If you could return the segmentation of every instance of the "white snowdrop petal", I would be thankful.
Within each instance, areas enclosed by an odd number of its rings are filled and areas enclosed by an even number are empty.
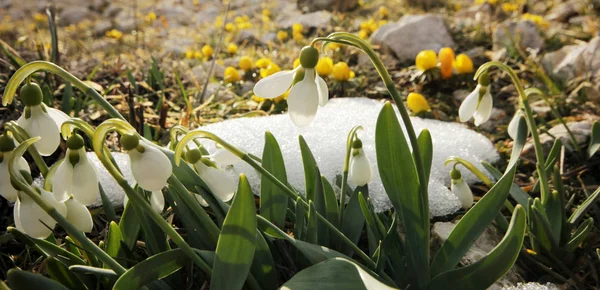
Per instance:
[[[213,167],[209,167],[200,161],[194,164],[199,174],[199,175],[209,188],[213,194],[223,201],[226,202],[230,200],[233,196],[235,189],[235,182],[232,177],[228,175],[224,172],[217,169]]]
[[[10,181],[10,177],[8,165],[10,157],[11,159],[12,152],[4,152],[4,158],[2,162],[0,162],[0,196],[2,196],[6,199],[11,202],[15,202],[17,199],[17,191],[12,185]],[[18,161],[18,166],[20,170],[24,170],[30,173],[30,169],[28,163],[22,156]]]
[[[372,173],[371,164],[367,156],[361,151],[357,156],[352,156],[350,161],[348,174],[349,181],[355,185],[362,186],[370,182],[372,178]]]
[[[171,164],[167,156],[153,146],[144,143],[144,141],[139,142],[145,149],[145,153],[140,153],[136,150],[132,150],[128,152],[130,157],[131,169],[134,178],[139,186],[148,191],[154,191],[161,190],[167,183],[167,179],[171,176],[172,172]]]
[[[72,182],[73,185],[72,190],[73,197],[80,203],[84,205],[90,205],[94,203],[99,196],[98,175],[97,170],[89,161],[85,153],[82,148],[79,161],[75,166]]]
[[[451,191],[454,195],[458,197],[459,201],[461,202],[462,208],[466,210],[470,208],[473,204],[473,195],[471,190],[467,184],[466,184],[462,178],[458,180],[453,180],[451,186]]]
[[[474,113],[477,109],[479,101],[479,95],[480,85],[478,85],[473,92],[470,93],[465,99],[461,105],[459,109],[459,117],[461,122],[466,122],[472,118]]]
[[[209,205],[199,194],[191,193],[196,199],[200,204],[200,205],[204,207],[208,207]]]
[[[316,79],[318,92],[319,98],[319,105],[324,107],[327,103],[329,99],[329,92],[327,84],[321,77],[317,75]]]
[[[50,235],[57,222],[51,217],[40,207],[32,200],[28,198],[22,198],[22,200],[18,203],[19,209],[17,210],[19,222],[16,221],[17,229],[34,238],[44,239]],[[46,196],[42,190],[42,197],[46,199],[47,195]]]
[[[258,81],[255,86],[253,90],[254,94],[262,98],[270,99],[275,98],[283,94],[289,89],[292,84],[294,78],[295,70],[287,71],[281,71],[271,75]]]
[[[162,191],[154,191],[150,193],[150,203],[152,207],[155,212],[160,213],[163,211],[165,204],[165,200]]]
[[[479,106],[473,116],[474,117],[475,125],[478,126],[488,121],[489,117],[490,118],[493,106],[492,102],[492,98],[490,94],[486,93],[483,97],[479,105]]]
[[[223,148],[219,149],[218,148],[215,152],[208,156],[208,157],[216,163],[221,166],[226,166],[233,165],[240,162],[241,160],[239,157],[232,153],[228,150]]]
[[[45,113],[41,108],[41,106],[30,106],[31,114],[30,119],[26,119],[22,115],[17,122],[31,137],[41,137],[41,139],[34,144],[36,148],[42,156],[49,156],[57,149],[60,143],[60,135],[59,128],[55,122],[48,113]]]
[[[60,110],[53,108],[47,107],[46,105],[46,109],[49,115],[57,125],[59,129],[65,121],[69,120],[71,118],[67,114]],[[73,128],[73,126],[70,127]]]
[[[53,206],[61,215],[66,216],[67,214],[67,210],[66,206],[63,202],[59,202],[56,198],[54,194],[54,193],[40,189],[42,198],[43,198]]]
[[[68,159],[64,159],[57,169],[52,180],[52,189],[55,194],[55,197],[58,201],[63,202],[67,200],[71,195],[73,191],[73,177],[74,173],[73,168]]]
[[[77,229],[83,232],[91,232],[93,226],[93,222],[92,217],[87,207],[74,199],[68,199],[65,203],[67,211],[66,219],[73,224]]]
[[[317,85],[315,81],[311,79],[311,75],[314,74],[314,70],[306,69],[305,72],[305,78],[293,86],[288,97],[288,109],[291,120],[296,126],[301,127],[309,125],[315,117],[318,107],[319,101]]]
[[[508,127],[507,128],[507,132],[508,134],[513,140],[516,139],[518,132],[518,125],[520,117],[519,111],[517,111],[509,123]]]

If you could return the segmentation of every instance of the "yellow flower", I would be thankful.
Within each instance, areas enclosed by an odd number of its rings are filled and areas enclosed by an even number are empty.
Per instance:
[[[302,33],[304,28],[303,29],[303,25],[300,23],[295,23],[297,24],[293,24],[292,29],[292,31],[298,33]]]
[[[271,64],[271,60],[267,58],[261,58],[257,60],[255,64],[257,66],[255,67],[262,68],[260,69],[266,68]]]
[[[116,39],[118,40],[122,38],[123,34],[122,32],[116,29],[114,29],[107,31],[105,34],[107,37]]]
[[[188,59],[192,59],[194,56],[194,51],[192,50],[187,50],[185,53],[185,57]]]
[[[343,62],[337,62],[333,67],[331,75],[337,81],[344,82],[349,80],[351,76],[351,71],[347,63]]]
[[[514,12],[515,11],[519,8],[519,5],[515,3],[503,3],[502,6],[502,10],[506,13]]]
[[[300,59],[298,58],[296,58],[293,63],[293,67],[294,69],[298,67],[300,64]]]
[[[47,21],[47,15],[42,13],[35,13],[34,15],[34,19],[37,23],[38,22],[42,23]]]
[[[157,15],[153,12],[149,12],[144,18],[146,22],[152,22],[156,20],[157,19]]]
[[[214,26],[219,29],[222,27],[223,23],[223,18],[221,16],[217,16],[214,23]]]
[[[369,36],[369,32],[365,30],[360,30],[359,33],[359,37],[362,39],[367,39]]]
[[[210,45],[206,44],[201,48],[201,52],[204,57],[207,58],[211,58],[213,54],[213,49]]]
[[[282,31],[278,31],[277,36],[278,39],[283,42],[283,41],[287,40],[288,36],[288,32],[281,30]]]
[[[264,8],[262,11],[262,15],[268,17],[272,16],[271,15],[271,11],[268,8]]]
[[[339,50],[341,47],[341,45],[337,43],[336,43],[331,42],[327,44],[327,48],[332,50],[335,51]]]
[[[300,32],[293,31],[292,35],[294,40],[298,43],[302,41],[304,39],[304,35]]]
[[[236,54],[238,49],[238,46],[236,44],[232,43],[230,43],[227,48],[227,52],[230,54]]]
[[[230,66],[226,68],[224,72],[224,82],[227,83],[231,83],[239,81],[241,79],[239,74],[236,68]]]
[[[240,30],[247,29],[252,27],[252,24],[250,22],[246,21],[245,21],[243,22],[242,22],[238,24],[237,23],[237,28]]]
[[[496,5],[498,2],[498,0],[488,0],[487,2],[491,5]]]
[[[239,65],[242,70],[247,71],[251,70],[253,67],[253,62],[251,58],[247,56],[242,56],[239,60]]]
[[[469,56],[468,56],[464,54],[459,54],[456,58],[454,63],[454,67],[457,73],[460,74],[467,74],[472,73],[474,69],[472,61]]]
[[[416,61],[415,59],[416,67],[420,70],[425,71],[435,67],[437,66],[437,58],[436,53],[432,50],[422,50],[416,57]]]
[[[349,79],[353,79],[355,76],[355,72],[354,71],[350,71],[349,78]]]
[[[235,31],[235,25],[232,23],[227,23],[225,26],[225,30],[228,32],[232,32]]]
[[[273,74],[280,71],[281,70],[279,66],[278,65],[274,63],[270,63],[266,68],[262,69],[261,68],[260,74],[262,78],[264,78]]]
[[[549,27],[549,24],[542,16],[528,13],[525,13],[522,17],[523,20],[527,20],[532,22],[538,26],[539,28],[543,28],[544,29]]]
[[[254,94],[251,96],[251,100],[252,100],[259,103],[264,101],[267,99],[259,97],[258,96]]]
[[[407,105],[410,110],[414,113],[417,114],[422,112],[431,111],[431,109],[427,101],[423,95],[416,93],[410,93],[407,98]]]
[[[448,47],[443,47],[440,51],[438,55],[440,63],[440,68],[443,79],[447,79],[451,77],[453,69],[453,63],[455,55],[453,49]]]
[[[316,69],[318,73],[321,77],[327,76],[332,73],[333,67],[333,60],[329,57],[324,57],[319,59],[317,65],[316,64]]]
[[[389,10],[384,6],[381,6],[378,11],[380,16],[383,18],[387,18],[389,14]]]
[[[193,57],[197,59],[201,59],[203,56],[201,52],[199,51],[194,51]]]

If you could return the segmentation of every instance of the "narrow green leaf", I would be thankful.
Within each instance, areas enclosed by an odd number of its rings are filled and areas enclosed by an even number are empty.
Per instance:
[[[68,268],[69,270],[74,272],[76,273],[89,274],[93,274],[100,277],[105,277],[109,278],[114,279],[118,278],[118,276],[113,270],[88,266],[80,265],[73,265]]]
[[[365,269],[358,264],[349,260],[342,258],[332,258],[310,267],[299,272],[281,287],[282,290],[303,290],[326,289],[337,289],[356,290],[379,289],[383,290],[388,289],[394,289],[379,281],[376,275],[372,272]]]
[[[425,175],[426,180],[429,180],[430,173],[431,169],[433,154],[433,149],[432,138],[430,133],[428,129],[423,129],[419,134],[417,141],[418,141],[419,146],[422,159],[425,170],[426,170]]]
[[[67,290],[69,289],[58,282],[38,274],[30,273],[32,272],[23,271],[13,268],[8,271],[7,276],[7,283],[9,287],[13,290],[29,290],[33,289],[56,290]]]
[[[362,187],[357,187],[350,197],[345,209],[344,220],[342,231],[343,234],[356,244],[357,244],[359,240],[365,224],[365,218],[362,214],[358,198],[358,191],[364,191]],[[351,255],[353,251],[351,248],[345,245],[342,245],[341,252],[348,255]]]
[[[490,224],[503,207],[513,181],[516,168],[514,165],[468,212],[462,218],[438,251],[431,265],[431,269],[432,277],[444,272],[452,270],[458,264],[461,259],[468,251],[477,239]]]
[[[260,214],[268,220],[281,228],[283,228],[285,221],[288,199],[287,195],[278,187],[265,176],[261,176],[260,199]],[[265,144],[262,157],[262,166],[277,178],[284,183],[287,183],[287,176],[283,156],[279,145],[275,138],[268,130],[265,134]]]
[[[62,97],[61,104],[61,111],[65,112],[68,116],[69,115],[72,109],[71,104],[72,100],[73,92],[72,86],[70,82],[66,82]]]
[[[315,216],[317,233],[317,238],[318,244],[328,247],[330,247],[329,245],[330,235],[329,230],[326,225],[323,224],[323,222],[318,220],[316,214],[317,213],[325,217],[327,216],[326,205],[324,190],[320,170],[316,167],[315,184],[314,203],[314,207],[316,211]]]
[[[321,176],[321,181],[323,189],[323,199],[324,197],[326,215],[325,216],[328,221],[337,228],[339,229],[339,212],[338,201],[333,188],[327,179],[323,176]],[[331,234],[330,237],[330,241],[329,245],[338,245],[338,239],[335,235]]]
[[[24,60],[18,55],[17,55],[16,51],[5,42],[1,40],[0,41],[0,46],[3,52],[8,58],[11,62],[13,66],[17,69],[26,64],[27,62]]]
[[[62,263],[58,261],[54,257],[50,257],[46,259],[46,268],[49,276],[54,280],[59,282],[65,286],[70,289],[89,289],[74,273],[69,271],[69,268]]]
[[[299,135],[299,142],[302,159],[304,169],[305,179],[305,191],[307,199],[314,202],[316,186],[315,182],[317,174],[317,164],[315,159],[308,145],[302,135]]]
[[[577,208],[569,218],[568,221],[571,225],[577,224],[585,215],[590,208],[596,203],[600,194],[600,187],[599,187]]]
[[[46,13],[48,21],[49,29],[51,37],[51,52],[50,61],[58,65],[60,64],[60,57],[57,30],[56,25],[54,20],[54,16],[49,8],[47,8]]]
[[[276,290],[279,286],[279,281],[275,265],[275,262],[268,244],[263,236],[257,228],[256,239],[256,248],[250,271],[263,290]]]
[[[573,234],[571,238],[567,244],[565,245],[565,249],[569,252],[573,252],[587,237],[590,231],[593,227],[594,222],[593,218],[589,218],[581,224]]]
[[[588,158],[591,158],[600,148],[600,123],[597,121],[595,121],[592,126],[591,131],[590,143],[589,143],[587,152]]]
[[[217,244],[215,260],[213,266],[210,289],[241,289],[248,275],[254,256],[256,245],[256,229],[257,227],[254,197],[247,179],[245,175],[241,174],[239,180],[238,188],[224,222]]]
[[[309,201],[309,206],[307,222],[307,228],[305,238],[304,240],[309,243],[316,244],[318,244],[318,234],[319,236],[318,228],[318,224],[317,215],[315,207],[315,204],[311,201]]]
[[[531,208],[531,214],[532,221],[535,225],[532,230],[534,237],[539,244],[546,250],[553,253],[558,249],[558,241],[552,231],[552,227],[549,222],[547,215],[543,206],[539,198],[535,198],[533,204]]]
[[[170,275],[185,266],[191,264],[190,260],[184,252],[179,249],[174,249],[172,250],[165,251],[150,257],[131,268],[116,281],[113,288],[115,290],[122,290],[137,289],[151,282],[162,279]]]
[[[122,239],[127,247],[131,250],[133,250],[139,235],[141,228],[141,226],[135,213],[133,207],[132,203],[128,203],[125,207],[120,219],[119,223],[119,227]]]
[[[564,213],[564,207],[562,204],[558,191],[554,190],[551,193],[547,203],[545,206],[545,209],[553,237],[553,239],[559,243],[562,233],[561,233],[565,220],[563,219]]]
[[[408,268],[414,270],[413,276],[417,287],[423,287],[430,278],[429,255],[429,233],[430,235],[428,197],[426,192],[421,192],[415,163],[411,151],[397,117],[389,101],[383,107],[377,119],[375,141],[378,169],[386,192],[390,200],[400,217],[401,223],[405,231],[406,248]]]
[[[376,218],[369,205],[367,201],[364,197],[361,192],[358,192],[358,196],[359,204],[367,225],[371,230],[374,234],[377,240],[383,240],[385,233],[382,233],[378,227],[377,223],[376,222]]]
[[[294,235],[297,239],[302,240],[304,240],[305,234],[305,229],[307,213],[303,205],[302,204],[301,197],[298,197],[296,202],[295,207],[296,220],[294,230]],[[266,233],[269,233],[268,229]]]
[[[433,278],[428,289],[448,289],[473,290],[486,289],[508,272],[516,260],[521,249],[526,227],[526,221],[525,212],[522,206],[516,205],[507,233],[497,246],[486,256],[475,263],[468,266],[445,272]]]
[[[72,253],[62,248],[55,244],[45,240],[37,239],[33,239],[27,236],[15,228],[10,227],[6,229],[10,233],[17,239],[27,244],[32,245],[46,257],[54,257],[66,266],[77,265],[85,265],[86,261]]]
[[[532,197],[524,191],[517,185],[514,182],[511,186],[509,193],[511,197],[525,208],[528,208],[528,200]],[[480,162],[485,168],[494,178],[498,180],[502,177],[502,173],[490,164],[486,162]]]

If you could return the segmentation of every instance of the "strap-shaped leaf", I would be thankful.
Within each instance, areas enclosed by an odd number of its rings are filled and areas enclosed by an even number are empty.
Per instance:
[[[325,203],[326,219],[334,226],[339,229],[339,220],[340,222],[338,202],[334,189],[327,179],[323,176],[321,176],[321,181],[323,193],[323,198]],[[330,234],[330,241],[329,245],[337,245],[339,244],[337,236]]]
[[[318,166],[314,157],[308,145],[302,135],[299,135],[299,143],[302,160],[304,169],[305,179],[305,191],[307,200],[311,200],[314,202],[316,186],[316,176],[320,176],[317,173]]]
[[[260,214],[268,220],[281,228],[283,227],[285,220],[288,198],[284,192],[267,178],[265,176],[261,176],[260,197]],[[273,135],[268,130],[265,134],[265,143],[262,158],[262,166],[278,179],[284,183],[287,183],[287,176],[283,156],[279,144]]]
[[[561,201],[558,191],[554,190],[550,194],[547,204],[545,205],[545,209],[549,224],[550,224],[553,238],[559,245],[560,238],[562,234],[563,223],[565,223],[564,214],[564,207]]]
[[[9,227],[8,226],[7,231],[12,234],[15,238],[24,243],[31,246],[37,250],[46,257],[54,257],[66,266],[79,265],[87,265],[86,261],[74,254],[46,240],[36,239],[32,239],[16,229],[17,228]]]
[[[471,290],[486,289],[494,283],[498,279],[505,275],[512,266],[517,258],[521,248],[525,233],[526,225],[525,211],[522,206],[516,205],[507,233],[497,246],[486,256],[477,262],[465,267],[443,273],[433,278],[428,289],[434,290],[441,289],[450,289]]]
[[[433,149],[432,138],[430,133],[428,129],[423,129],[419,134],[417,141],[419,145],[421,155],[424,167],[426,171],[425,174],[426,180],[429,180],[430,173],[431,169],[433,154]]]
[[[10,289],[17,290],[29,290],[33,289],[56,290],[67,290],[69,289],[58,282],[43,276],[42,275],[20,270],[13,268],[8,271],[7,276],[7,283]]]
[[[114,258],[119,256],[119,252],[121,251],[121,241],[123,240],[119,226],[113,221],[109,225],[108,233],[105,244],[105,252]]]
[[[66,286],[70,289],[89,289],[77,276],[74,272],[69,271],[69,268],[63,264],[53,257],[49,257],[46,261],[46,266],[48,274],[53,280],[57,281]]]
[[[590,141],[587,152],[588,158],[591,158],[600,148],[600,123],[597,121],[595,121],[592,126],[591,131],[591,136]]]
[[[119,223],[119,227],[123,240],[128,248],[132,250],[138,238],[141,228],[141,226],[137,219],[137,217],[134,211],[132,203],[128,203],[125,207],[120,219]]]
[[[366,194],[368,190],[366,186],[362,187],[357,187],[351,195],[345,208],[344,220],[343,224],[342,233],[352,241],[357,244],[359,240],[365,224],[365,218],[362,214],[358,198],[358,192],[360,191]],[[351,248],[345,245],[342,245],[341,252],[348,255],[351,255],[353,251]]]
[[[593,218],[589,218],[580,225],[572,236],[568,243],[566,244],[565,248],[568,252],[572,252],[585,240],[593,226],[594,222]]]
[[[415,281],[419,287],[429,281],[429,214],[428,197],[426,192],[420,192],[417,170],[411,151],[397,117],[389,101],[383,107],[378,116],[376,127],[375,141],[378,169],[386,192],[400,218],[401,223],[405,231],[405,239],[408,268],[414,270]]]
[[[298,197],[296,201],[295,208],[295,212],[296,216],[295,219],[294,236],[298,239],[302,240],[305,238],[306,232],[305,230],[307,213],[306,210],[303,205],[301,199],[301,197]],[[264,230],[268,233],[270,228],[268,228]]]
[[[218,241],[211,279],[211,285],[210,289],[241,289],[248,275],[254,256],[256,245],[256,230],[257,226],[256,217],[256,211],[254,197],[245,174],[240,174],[238,189],[235,195],[231,206],[225,218]]]
[[[305,241],[314,244],[318,244],[319,234],[318,227],[317,212],[316,214],[315,204],[311,201],[309,201],[309,205],[307,223],[307,228],[305,237]]]
[[[279,280],[277,276],[274,259],[272,255],[268,244],[264,237],[257,228],[256,239],[256,248],[252,265],[250,271],[252,275],[257,281],[263,290],[274,290],[278,288],[279,284]]]
[[[532,231],[537,242],[547,251],[554,253],[558,248],[558,241],[552,231],[552,227],[549,222],[547,215],[543,206],[539,198],[535,198],[530,212],[531,214],[530,218],[534,224]]]
[[[182,268],[183,266],[191,264],[190,260],[184,252],[179,249],[174,249],[172,250],[165,251],[150,257],[131,268],[117,280],[113,288],[115,290],[120,290],[137,289],[149,283],[166,277]]]
[[[303,290],[326,289],[363,290],[379,290],[394,289],[377,280],[374,273],[364,269],[359,264],[343,258],[332,258],[305,269],[298,273],[282,286],[280,289],[285,290]]]
[[[431,270],[432,276],[451,270],[455,267],[477,239],[490,224],[503,207],[513,181],[516,167],[513,166],[475,205],[471,208],[459,222],[438,251],[431,265]]]
[[[532,197],[521,189],[517,184],[513,183],[511,187],[509,192],[511,197],[518,203],[522,205],[523,207],[528,208],[528,200]],[[486,162],[480,162],[484,167],[495,179],[499,179],[502,177],[502,173],[490,164]]]
[[[568,221],[571,225],[576,224],[584,217],[587,212],[595,203],[600,195],[600,187],[599,187],[577,208],[569,218]]]

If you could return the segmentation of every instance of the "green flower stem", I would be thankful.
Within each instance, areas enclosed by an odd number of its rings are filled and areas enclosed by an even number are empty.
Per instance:
[[[194,130],[183,137],[177,146],[175,150],[174,160],[176,165],[179,166],[181,162],[181,158],[184,149],[187,143],[197,138],[207,138],[214,141],[237,156],[256,170],[262,175],[266,177],[277,186],[293,200],[298,200],[302,201],[302,206],[308,211],[309,207],[308,203],[303,199],[299,197],[298,193],[292,188],[282,182],[259,164],[247,153],[226,142],[217,136],[209,132],[198,130]],[[342,242],[343,242],[353,249],[356,254],[372,269],[376,269],[376,265],[367,254],[366,254],[355,244],[349,239],[324,217],[317,212],[317,219],[327,226],[330,231],[340,238]]]
[[[15,138],[17,142],[21,143],[31,138],[27,132],[23,129],[14,121],[9,121],[3,126],[7,129],[12,133]],[[46,177],[47,173],[48,173],[49,169],[42,157],[37,150],[35,146],[30,146],[27,150],[33,159],[43,177]]]
[[[107,170],[124,190],[129,199],[136,206],[142,209],[173,241],[183,252],[191,258],[193,262],[209,276],[212,274],[212,269],[206,262],[197,255],[193,249],[168,222],[164,220],[160,214],[155,212],[150,204],[132,188],[116,166],[112,162],[104,153],[104,141],[107,133],[116,129],[122,134],[134,134],[136,130],[124,121],[115,119],[110,119],[98,126],[94,138],[94,150],[99,159]]]
[[[9,161],[9,173],[20,190],[26,194],[35,202],[49,215],[63,227],[70,237],[79,243],[84,249],[92,254],[108,266],[119,275],[123,275],[127,270],[90,240],[86,237],[84,233],[76,229],[76,227],[72,224],[49,203],[40,196],[25,180],[20,173],[16,165],[16,161],[21,157],[27,148],[40,139],[39,137],[26,140],[19,145],[15,150]]]
[[[13,101],[17,88],[22,82],[32,74],[38,71],[46,71],[58,75],[75,86],[96,102],[107,111],[110,116],[114,118],[125,119],[108,101],[92,88],[62,68],[50,62],[44,61],[34,61],[24,65],[16,71],[7,84],[4,93],[2,100],[2,104],[5,106]]]
[[[524,109],[528,125],[531,131],[537,162],[541,167],[545,166],[545,159],[541,144],[538,130],[531,107],[530,107],[527,94],[516,73],[508,66],[500,62],[492,61],[481,66],[475,74],[474,79],[476,79],[484,72],[494,66],[508,73],[518,92],[520,99],[520,101]],[[550,196],[547,172],[544,170],[538,170],[541,187],[541,199],[543,204],[546,204]]]
[[[462,158],[455,156],[451,156],[447,158],[445,162],[445,166],[453,162],[456,164],[460,164],[462,165],[471,172],[476,175],[476,177],[480,179],[486,186],[491,187],[495,184],[482,172],[470,162]]]
[[[345,206],[346,188],[348,177],[350,158],[352,150],[352,145],[354,140],[356,136],[356,131],[360,129],[362,130],[362,126],[354,126],[350,131],[347,138],[346,152],[343,169],[341,185],[340,198],[340,202],[339,225],[339,229],[343,229]]]

